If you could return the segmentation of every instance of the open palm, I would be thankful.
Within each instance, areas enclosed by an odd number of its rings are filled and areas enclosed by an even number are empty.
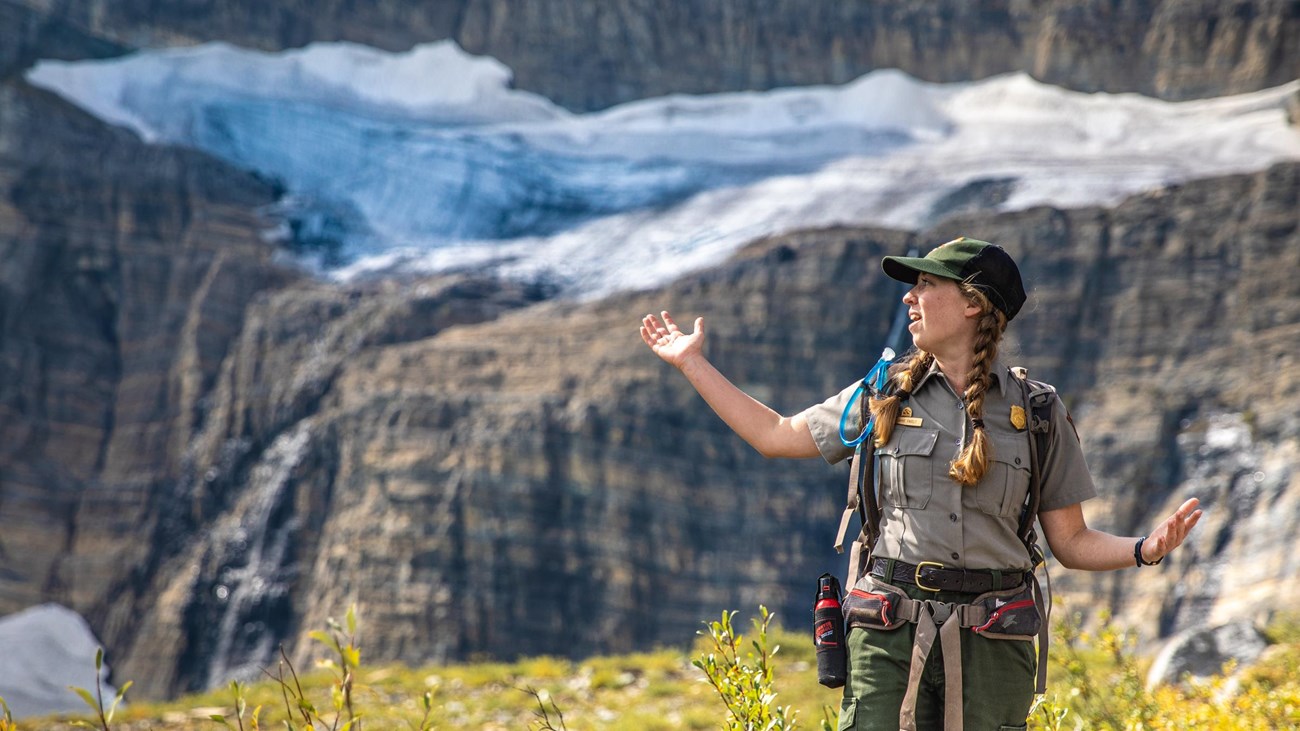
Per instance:
[[[661,318],[651,314],[644,317],[641,325],[640,332],[644,342],[663,360],[679,368],[692,357],[702,353],[705,338],[703,317],[695,319],[694,332],[687,334],[681,330],[667,311],[662,311]]]

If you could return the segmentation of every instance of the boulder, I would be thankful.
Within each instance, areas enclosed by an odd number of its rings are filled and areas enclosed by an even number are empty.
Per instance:
[[[1147,688],[1178,682],[1189,676],[1193,679],[1207,678],[1222,673],[1225,663],[1233,661],[1242,666],[1255,662],[1268,646],[1268,640],[1250,620],[1242,620],[1212,627],[1194,628],[1177,634],[1168,641],[1158,654],[1148,674]]]

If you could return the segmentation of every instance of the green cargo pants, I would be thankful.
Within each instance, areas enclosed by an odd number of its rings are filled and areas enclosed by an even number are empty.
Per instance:
[[[965,629],[961,631],[962,691],[964,731],[999,731],[1003,729],[1025,729],[1034,694],[1036,663],[1035,647],[1033,642],[987,638]],[[846,636],[849,670],[839,722],[839,731],[898,731],[901,704],[907,689],[916,624],[909,623],[892,630],[851,628]],[[916,709],[917,728],[926,731],[944,729],[944,681],[942,647],[935,642],[922,673]],[[898,587],[914,598],[967,604],[978,595],[955,592],[927,592],[912,586]]]

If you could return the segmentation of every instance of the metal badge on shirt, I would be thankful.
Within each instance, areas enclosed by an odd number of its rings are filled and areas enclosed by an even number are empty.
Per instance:
[[[1017,431],[1024,431],[1027,422],[1025,411],[1023,407],[1013,404],[1010,408],[1010,421]]]

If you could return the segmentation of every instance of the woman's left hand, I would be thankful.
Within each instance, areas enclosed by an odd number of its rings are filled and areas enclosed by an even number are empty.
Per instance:
[[[1198,507],[1200,501],[1196,498],[1190,498],[1178,510],[1155,529],[1142,544],[1142,557],[1145,562],[1153,563],[1159,560],[1179,546],[1199,520],[1203,513]]]

